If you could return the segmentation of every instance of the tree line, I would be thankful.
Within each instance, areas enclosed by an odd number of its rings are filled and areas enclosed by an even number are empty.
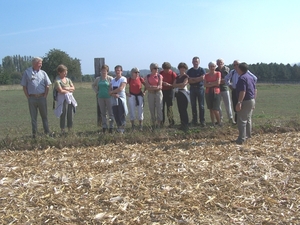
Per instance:
[[[78,82],[82,81],[91,82],[93,79],[93,75],[86,76],[82,76],[81,68],[80,59],[70,57],[66,52],[56,49],[52,49],[43,57],[43,65],[42,69],[46,71],[52,82],[56,78],[57,74],[56,69],[59,64],[65,64],[68,68],[68,77],[73,81]],[[255,64],[250,64],[249,67],[250,71],[255,74],[258,78],[258,82],[300,82],[300,64],[296,64],[292,65],[288,64],[287,65],[274,63],[257,63]],[[0,64],[0,85],[13,84],[20,84],[21,79],[22,75],[26,68],[30,67],[31,65],[32,56],[25,56],[15,55],[13,56],[7,56],[2,59],[2,64]],[[130,71],[124,71],[123,76],[130,76]],[[176,68],[172,68],[174,72],[178,72]],[[233,65],[228,65],[232,70]],[[111,71],[110,74],[114,74]]]
[[[82,81],[82,75],[81,68],[80,59],[71,57],[63,51],[56,49],[51,49],[43,58],[43,64],[42,69],[46,71],[51,81],[54,81],[58,74],[57,73],[56,69],[59,64],[63,64],[68,67],[68,77],[74,81]],[[0,85],[13,84],[20,84],[23,72],[32,65],[32,61],[33,57],[31,56],[25,56],[16,55],[12,56],[7,56],[2,59],[2,64],[0,64]]]

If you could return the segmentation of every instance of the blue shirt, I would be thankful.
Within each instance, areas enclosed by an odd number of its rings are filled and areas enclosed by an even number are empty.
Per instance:
[[[30,68],[26,69],[22,76],[21,85],[26,87],[29,95],[32,94],[41,94],[45,93],[46,89],[46,87],[50,85],[52,83],[51,82],[46,72],[42,70],[36,71],[35,72],[31,66]]]
[[[199,69],[196,69],[193,67],[191,68],[187,71],[187,75],[191,78],[194,78],[199,77],[205,74],[205,70],[203,68],[199,67],[197,68]],[[190,86],[203,86],[204,82],[203,84],[203,81],[200,81],[202,82],[190,84]]]
[[[255,97],[256,82],[254,78],[251,76],[249,72],[246,72],[246,73],[240,76],[237,82],[236,86],[236,90],[237,98],[239,97],[239,93],[242,91],[245,91],[245,96],[243,100],[243,101],[248,100],[254,99]]]
[[[225,77],[225,83],[229,86],[231,85],[233,89],[236,89],[236,85],[238,81],[239,77],[239,75],[236,71],[235,69],[231,70]],[[247,73],[252,76],[255,81],[256,84],[257,81],[257,77],[252,73],[248,70]]]

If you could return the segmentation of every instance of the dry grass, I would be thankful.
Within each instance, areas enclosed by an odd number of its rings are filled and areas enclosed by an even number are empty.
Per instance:
[[[166,141],[162,143],[125,144],[121,142],[97,147],[81,148],[50,148],[43,150],[25,151],[1,151],[0,178],[0,201],[1,205],[0,216],[0,224],[300,224],[299,214],[300,208],[300,135],[297,131],[280,134],[273,133],[257,135],[243,146],[238,146],[232,143],[215,138]]]

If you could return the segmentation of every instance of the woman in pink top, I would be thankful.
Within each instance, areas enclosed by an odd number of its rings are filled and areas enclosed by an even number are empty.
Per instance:
[[[158,127],[159,127],[163,119],[162,112],[162,104],[163,96],[161,88],[162,90],[162,83],[163,77],[158,72],[158,64],[154,63],[151,63],[150,68],[151,74],[147,75],[146,79],[145,80],[146,89],[148,90],[148,103],[151,116],[152,126],[153,128]]]
[[[210,115],[213,127],[215,124],[215,118],[217,121],[217,125],[222,126],[220,119],[219,109],[220,105],[220,87],[219,87],[221,79],[221,73],[216,71],[215,72],[216,66],[217,65],[213,62],[208,63],[209,68],[209,72],[205,74],[204,79],[204,85],[206,88],[205,95],[207,106],[210,111]]]

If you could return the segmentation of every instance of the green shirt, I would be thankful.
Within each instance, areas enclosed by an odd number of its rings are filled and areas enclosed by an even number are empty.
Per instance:
[[[110,98],[109,91],[110,86],[110,82],[107,80],[102,80],[102,78],[100,78],[98,84],[98,98]]]

